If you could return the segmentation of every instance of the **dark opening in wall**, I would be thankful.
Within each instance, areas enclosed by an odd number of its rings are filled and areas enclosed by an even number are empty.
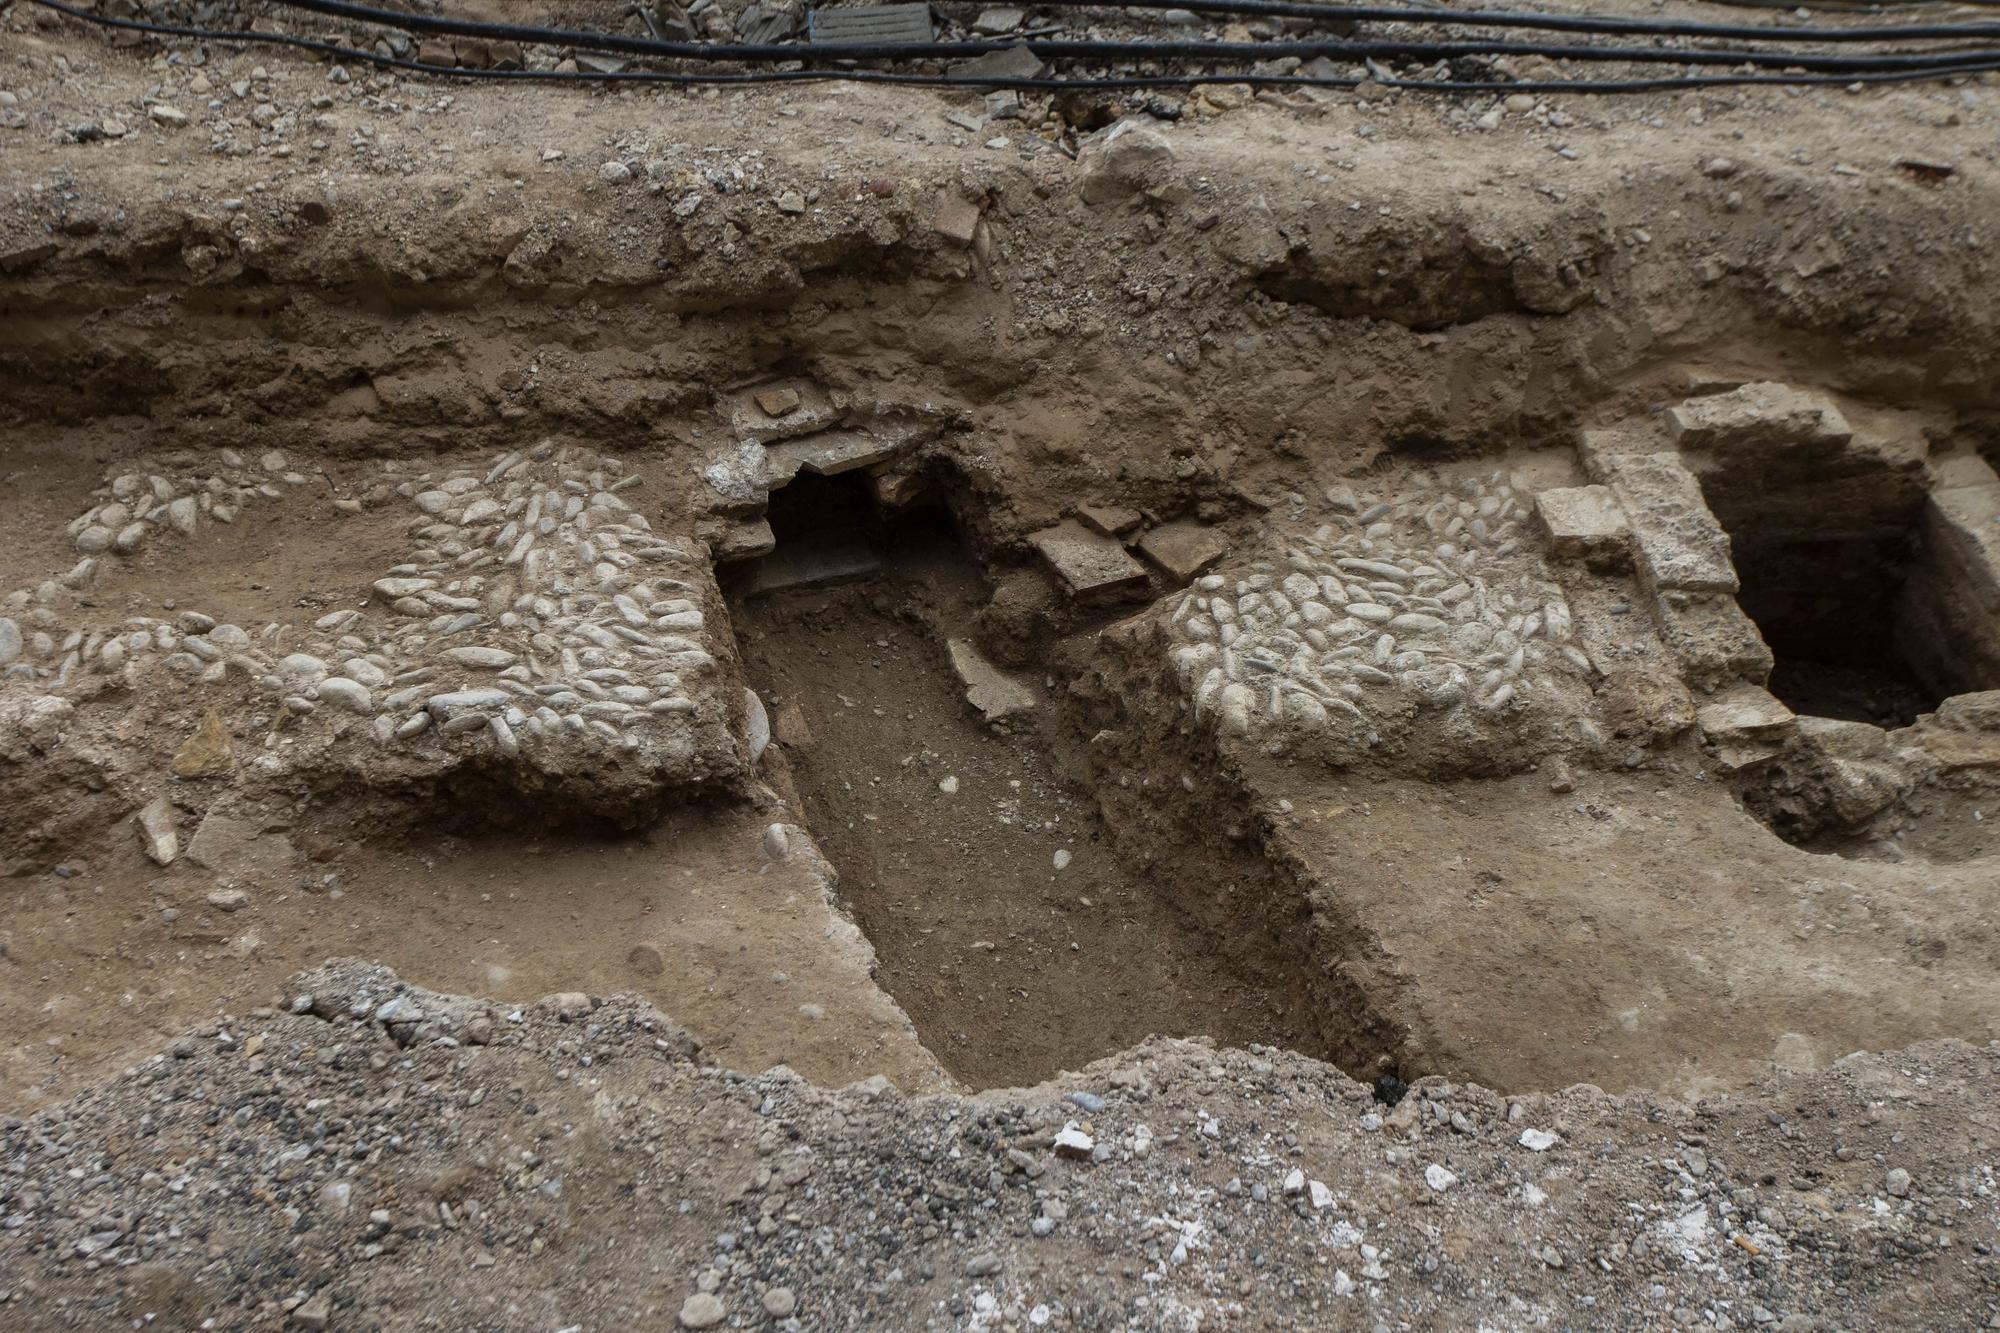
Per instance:
[[[1949,570],[1938,558],[1921,470],[1848,454],[1828,458],[1775,448],[1711,461],[1701,478],[1708,502],[1731,537],[1743,611],[1755,622],[1775,657],[1769,689],[1797,713],[1896,727],[1905,726],[1952,694],[1982,687],[1951,647],[1956,611]]]
[[[1739,602],[1758,627],[1774,655],[1770,690],[1797,713],[1892,726],[1906,725],[1949,693],[1928,684],[1903,652],[1898,607],[1908,591],[1914,540],[1907,532],[1882,541],[1860,539],[1738,545]]]
[[[882,521],[863,472],[856,471],[825,477],[808,474],[795,477],[788,485],[771,493],[766,517],[780,548],[793,543],[876,543],[881,537]]]

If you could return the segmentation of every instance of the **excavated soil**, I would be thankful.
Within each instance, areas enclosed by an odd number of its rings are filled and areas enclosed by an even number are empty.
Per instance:
[[[797,737],[782,737],[806,822],[840,875],[840,895],[878,952],[881,981],[952,1075],[973,1087],[1026,1086],[1156,1034],[1205,1034],[1236,1045],[1261,1042],[1328,1055],[1319,1027],[1339,1017],[1304,1012],[1304,1003],[1235,968],[1197,909],[1213,883],[1178,867],[1135,863],[1106,828],[1095,795],[1072,777],[1062,752],[1077,741],[1060,713],[997,734],[969,710],[949,660],[949,640],[968,640],[987,593],[948,529],[922,520],[879,537],[888,558],[879,572],[837,587],[759,594],[738,609],[735,623],[753,685]]]
[[[2000,1016],[2000,414],[1996,93],[1989,76],[1933,86],[1456,104],[1388,94],[1037,101],[830,84],[720,93],[437,85],[266,52],[119,45],[17,6],[0,24],[0,860],[0,1305],[20,1327],[354,1328],[897,1327],[1964,1327],[1997,1320],[1990,1100]]]

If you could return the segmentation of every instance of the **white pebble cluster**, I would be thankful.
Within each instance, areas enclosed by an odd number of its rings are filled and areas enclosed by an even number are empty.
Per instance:
[[[1555,673],[1592,673],[1592,662],[1572,638],[1571,614],[1559,587],[1541,577],[1539,558],[1524,541],[1526,507],[1502,472],[1483,480],[1467,480],[1448,493],[1405,493],[1388,500],[1346,502],[1351,510],[1293,544],[1280,561],[1256,560],[1238,572],[1206,575],[1177,600],[1168,622],[1171,663],[1201,717],[1239,736],[1272,724],[1323,732],[1341,719],[1364,723],[1392,697],[1431,710],[1473,708],[1494,716],[1525,705]]]
[[[614,460],[550,445],[503,455],[481,472],[406,478],[396,463],[385,464],[397,485],[380,493],[413,506],[412,553],[371,585],[373,606],[333,610],[303,629],[272,623],[256,633],[192,610],[168,622],[139,615],[115,631],[59,630],[45,605],[28,614],[28,629],[0,617],[0,665],[8,681],[54,691],[93,675],[134,673],[153,664],[191,680],[216,685],[238,674],[277,697],[291,713],[365,717],[377,743],[427,747],[443,736],[490,746],[511,759],[544,740],[634,750],[647,743],[671,761],[694,757],[696,721],[725,718],[702,605],[715,595],[708,562],[699,547],[661,537],[620,495],[639,482]],[[174,480],[154,477],[144,483],[155,498],[176,491]],[[102,504],[76,530],[107,531]],[[4,604],[20,610],[36,599],[16,592]]]
[[[716,674],[701,603],[713,592],[706,559],[693,545],[660,537],[619,496],[640,478],[617,476],[605,459],[548,447],[501,457],[484,473],[407,481],[399,488],[426,517],[412,531],[423,546],[372,588],[409,627],[394,637],[400,660],[421,663],[391,680],[356,679],[362,687],[387,686],[376,727],[405,740],[434,727],[447,736],[489,730],[502,750],[512,754],[520,739],[563,733],[633,748],[648,725],[680,723],[714,702],[707,689]],[[320,622],[320,627],[344,632],[363,617],[343,611]],[[368,711],[373,699],[349,702],[343,685],[335,702]],[[438,690],[440,673],[458,682],[452,689]],[[328,671],[355,678],[347,663]]]
[[[83,672],[115,672],[147,655],[175,653],[180,643],[175,625],[145,617],[132,617],[121,632],[62,630],[52,607],[66,592],[89,588],[104,570],[104,559],[137,554],[164,528],[191,538],[203,523],[232,524],[249,504],[283,498],[286,486],[304,486],[307,476],[292,469],[282,451],[266,451],[254,469],[237,450],[217,450],[214,466],[177,476],[168,470],[123,472],[97,491],[91,507],[68,525],[68,534],[81,559],[61,577],[0,597],[0,683],[23,682],[59,689]]]

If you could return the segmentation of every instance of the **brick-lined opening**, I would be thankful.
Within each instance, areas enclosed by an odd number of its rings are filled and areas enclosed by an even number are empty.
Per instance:
[[[2000,685],[1977,647],[1994,629],[1978,587],[1983,574],[1963,557],[1947,490],[1933,491],[1933,478],[1912,459],[1899,463],[1842,442],[1838,446],[1774,445],[1709,456],[1700,472],[1705,499],[1728,534],[1741,587],[1737,600],[1773,652],[1770,691],[1796,712],[1891,727],[1905,726],[1952,694]]]

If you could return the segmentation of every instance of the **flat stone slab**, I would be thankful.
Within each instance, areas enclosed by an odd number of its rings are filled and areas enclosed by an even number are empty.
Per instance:
[[[1791,725],[1795,719],[1793,712],[1763,688],[1747,684],[1728,687],[1717,694],[1712,701],[1698,708],[1696,718],[1704,733],[1719,741],[1738,741],[1767,735]]]
[[[776,547],[775,536],[767,520],[761,518],[753,521],[736,523],[724,531],[712,542],[712,554],[714,561],[723,562],[750,559],[769,555]]]
[[[895,456],[901,446],[899,441],[878,436],[865,429],[827,431],[770,445],[766,451],[766,483],[769,489],[780,489],[789,484],[801,471],[820,476],[831,476],[883,462]]]
[[[1843,446],[1853,438],[1853,430],[1837,407],[1820,393],[1772,382],[1757,382],[1723,393],[1686,400],[1666,412],[1668,427],[1676,443],[1683,448],[1712,450],[1795,445]]]
[[[2000,680],[2000,483],[1963,485],[1931,492],[1927,497],[1921,531],[1929,566],[1928,576],[1915,582],[1903,608],[1910,621],[1903,637],[1913,665],[1923,675],[1980,682]]]
[[[894,3],[839,8],[824,8],[807,11],[810,40],[814,43],[924,44],[935,40],[932,19],[928,3]]]
[[[1604,480],[1624,511],[1631,529],[1641,576],[1656,590],[1735,593],[1740,585],[1732,562],[1730,540],[1708,507],[1695,477],[1673,454],[1611,455],[1598,460]]]
[[[1671,447],[1666,430],[1652,417],[1626,419],[1606,426],[1583,429],[1578,435],[1578,456],[1585,469],[1593,479],[1602,480],[1603,463],[1608,459],[1626,455],[1658,453]]]
[[[1960,551],[1967,572],[1989,586],[2000,580],[2000,484],[1980,486],[1963,486],[1931,493],[1927,506],[1931,520],[1944,539]]]
[[[1127,553],[1121,542],[1090,531],[1073,519],[1030,535],[1029,539],[1072,594],[1080,597],[1107,594],[1145,583],[1145,569]]]
[[[791,379],[758,385],[731,393],[724,401],[724,416],[738,441],[768,444],[824,431],[838,424],[839,414],[821,388],[807,379]]]
[[[996,6],[982,9],[975,18],[972,29],[975,34],[986,36],[995,36],[1016,30],[1023,25],[1026,15],[1026,9],[1009,6]]]
[[[1093,506],[1079,506],[1077,516],[1084,525],[1104,536],[1111,537],[1120,537],[1138,528],[1143,521],[1143,517],[1137,510],[1116,506]]]
[[[1155,527],[1138,540],[1137,547],[1143,554],[1180,582],[1188,582],[1226,555],[1229,546],[1214,531],[1194,522],[1177,522]]]
[[[1577,487],[1551,488],[1535,494],[1536,512],[1549,539],[1552,556],[1565,559],[1602,560],[1610,556],[1626,554],[1631,536],[1630,523],[1610,489],[1602,484]]]
[[[764,556],[753,569],[745,589],[746,596],[786,589],[830,584],[869,576],[879,571],[882,563],[875,551],[858,537],[805,545],[791,543]]]
[[[280,887],[296,863],[293,845],[280,833],[263,833],[255,823],[213,811],[205,815],[186,848],[187,860],[212,872],[229,882],[248,882],[270,887]]]
[[[1032,712],[1036,702],[1033,693],[989,662],[970,640],[952,639],[947,644],[952,666],[966,690],[966,698],[988,721],[998,723]]]

